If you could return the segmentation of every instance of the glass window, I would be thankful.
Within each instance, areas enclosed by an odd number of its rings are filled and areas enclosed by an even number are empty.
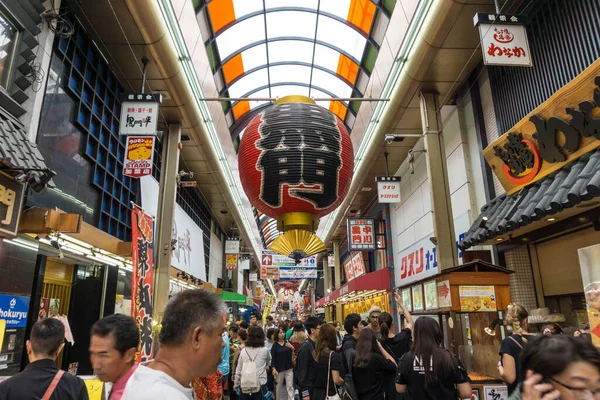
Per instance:
[[[277,12],[270,12],[266,14],[267,26],[267,35],[269,39],[280,37],[299,37],[313,40],[315,36],[315,31],[317,16],[314,12],[288,11],[279,11]]]
[[[264,15],[259,15],[235,24],[221,33],[216,39],[217,45],[221,59],[225,60],[237,52],[242,48],[253,43],[265,40]]]
[[[10,71],[14,53],[16,40],[18,36],[18,32],[14,25],[10,23],[3,13],[4,12],[0,11],[0,85],[6,88],[8,87],[8,83],[10,79]]]
[[[286,62],[299,62],[312,63],[314,44],[310,42],[295,40],[281,40],[268,43],[269,59],[269,63]]]

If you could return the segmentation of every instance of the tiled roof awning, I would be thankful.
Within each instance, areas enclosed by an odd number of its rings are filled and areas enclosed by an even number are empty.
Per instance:
[[[28,140],[27,133],[22,123],[0,108],[0,170],[7,170],[12,175],[18,175],[24,172],[31,171],[29,176],[54,176],[54,174],[47,166],[45,161],[36,144],[32,143]],[[54,186],[51,181],[47,182],[50,186]]]
[[[486,242],[502,235],[508,234],[551,215],[557,214],[581,203],[600,196],[600,149],[587,154],[558,171],[510,196],[505,195],[499,196],[483,207],[480,214],[466,234],[464,240],[458,245],[462,249],[466,249]]]

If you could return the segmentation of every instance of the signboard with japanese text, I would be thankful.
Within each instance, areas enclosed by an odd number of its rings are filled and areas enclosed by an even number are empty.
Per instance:
[[[395,286],[399,287],[403,287],[414,282],[437,275],[440,271],[437,260],[437,250],[435,245],[430,241],[429,237],[433,236],[433,232],[427,235],[417,242],[403,250],[399,251],[396,257],[400,264],[400,270],[395,275]],[[468,213],[455,218],[455,232],[461,232],[457,237],[456,245],[458,249],[458,244],[465,237],[465,232],[469,229],[470,225]],[[459,248],[458,253],[458,259],[460,265],[462,262],[462,252]]]
[[[250,260],[247,258],[242,258],[238,257],[238,266],[241,271],[248,270],[250,269]]]
[[[344,268],[346,276],[346,281],[348,282],[354,279],[355,278],[354,273],[354,269],[350,258],[344,265]]]
[[[503,15],[478,13],[475,17],[475,25],[478,25],[479,29],[481,45],[485,65],[516,66],[521,66],[532,67],[532,61],[525,26],[522,22],[524,17],[515,15]]]
[[[522,188],[535,183],[594,150],[600,147],[600,140],[597,114],[600,103],[600,59],[598,59],[569,83],[558,90],[547,100],[514,125],[509,131],[505,133],[483,150],[484,157],[509,195],[519,192]]]
[[[459,286],[459,298],[461,311],[466,312],[484,312],[497,311],[495,292],[494,286]]]
[[[256,273],[249,273],[249,282],[257,282],[258,280],[258,273],[254,272]]]
[[[303,279],[316,280],[317,278],[317,268],[301,267],[279,267],[279,280],[283,281],[288,280],[299,280]]]
[[[226,269],[229,270],[234,270],[237,268],[238,262],[238,255],[236,254],[226,254]]]
[[[158,113],[159,105],[163,97],[159,94],[123,94],[121,97],[121,111],[119,135],[156,135],[156,129],[158,117]]]
[[[153,306],[152,302],[153,284],[153,241],[154,221],[152,216],[146,213],[138,206],[134,204],[132,208],[132,264],[133,268],[132,279],[132,295],[133,299],[131,308],[132,316],[137,322],[141,333],[140,338],[141,338],[139,350],[137,354],[137,363],[152,360],[152,330]]]
[[[376,250],[375,229],[375,220],[372,218],[348,218],[348,240],[349,244],[348,249],[350,251],[371,251]]]
[[[152,175],[153,159],[154,153],[155,137],[150,137],[128,136],[125,151],[125,157],[123,163],[123,175],[134,178],[139,178],[145,176]]]
[[[393,176],[391,177],[376,177],[378,192],[378,203],[401,203],[400,190],[400,177]]]
[[[361,252],[357,252],[346,260],[344,267],[346,274],[346,281],[349,282],[355,278],[365,274],[366,272],[363,257]]]
[[[263,325],[266,324],[266,317],[270,315],[272,307],[274,303],[275,299],[273,295],[268,293],[265,297],[264,308],[263,307],[262,319]]]
[[[225,254],[238,254],[240,251],[240,241],[238,240],[230,239],[225,241]]]
[[[16,237],[18,233],[18,228],[25,190],[23,184],[17,181],[12,177],[1,172],[0,173],[0,237],[7,237],[9,238]]]
[[[279,267],[275,267],[261,266],[260,271],[260,279],[264,280],[265,279],[271,279],[278,280],[279,278]]]
[[[508,400],[508,389],[506,385],[496,385],[494,386],[483,386],[484,396],[484,400]]]
[[[262,251],[261,265],[271,267],[310,267],[317,268],[316,260],[316,256],[312,256],[301,259],[299,264],[296,264],[295,260],[285,256],[272,251],[266,250]]]
[[[449,280],[443,280],[445,281],[437,282],[438,305],[440,308],[452,307],[452,301],[451,296],[450,285]]]
[[[333,255],[329,255],[328,258],[328,267],[333,268],[335,267],[335,257]]]
[[[4,294],[0,294],[0,320],[6,321],[6,329],[21,328],[25,328],[27,323],[27,318],[29,306],[30,298],[23,296],[17,296]]]

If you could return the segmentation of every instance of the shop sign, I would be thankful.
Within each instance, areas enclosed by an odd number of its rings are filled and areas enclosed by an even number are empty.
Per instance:
[[[411,288],[412,294],[413,311],[417,312],[418,311],[422,311],[424,310],[423,303],[423,288],[421,284],[417,284],[419,285],[416,285]]]
[[[348,240],[349,242],[348,251],[371,251],[376,249],[375,230],[375,220],[371,218],[348,218]]]
[[[486,312],[497,311],[494,286],[459,286],[459,295],[461,311],[464,312]]]
[[[262,319],[263,325],[266,324],[266,319],[267,317],[270,313],[274,303],[275,297],[271,294],[269,294],[265,296],[265,302],[262,315]]]
[[[238,255],[236,254],[226,254],[226,269],[229,270],[235,270],[237,267],[238,259]]]
[[[508,400],[508,390],[507,386],[503,385],[499,386],[483,386],[484,396],[484,400]]]
[[[260,271],[260,276],[261,280],[269,279],[278,280],[279,278],[279,267],[278,267],[261,266]]]
[[[480,400],[480,390],[478,389],[472,389],[472,393],[471,398],[470,400]]]
[[[240,241],[238,240],[226,240],[225,245],[225,254],[238,254],[240,251]]]
[[[261,264],[262,266],[275,267],[311,267],[316,268],[317,264],[316,256],[307,257],[301,260],[299,264],[293,259],[275,252],[267,250],[262,250]]]
[[[249,282],[257,282],[258,280],[258,273],[250,273],[249,276]]]
[[[425,299],[425,309],[430,310],[437,309],[438,307],[437,284],[435,280],[431,280],[433,281],[428,281],[423,284]]]
[[[121,96],[121,105],[120,126],[119,135],[156,135],[156,129],[158,117],[158,109],[163,97],[159,94],[125,94]]]
[[[521,66],[532,67],[532,61],[523,16],[513,15],[492,14],[478,13],[474,19],[475,25],[479,27],[481,46],[485,65],[508,66]]]
[[[333,255],[329,255],[328,258],[328,267],[333,268],[335,267],[335,257]]]
[[[154,224],[153,217],[145,212],[138,206],[134,204],[132,210],[132,263],[133,267],[132,282],[132,294],[133,298],[131,310],[132,316],[137,322],[141,332],[141,341],[139,350],[137,354],[137,362],[144,362],[152,359],[152,329],[153,307],[152,303],[153,285],[153,236]]]
[[[488,146],[483,152],[484,157],[510,196],[524,187],[534,183],[600,146],[600,119],[598,115],[600,103],[600,58],[568,84],[560,89],[545,102],[522,119],[509,131]]]
[[[144,176],[152,175],[155,137],[128,136],[126,145],[125,158],[123,162],[123,175],[134,178],[140,178]]]
[[[434,276],[439,273],[437,258],[437,251],[436,247],[428,238],[433,235],[433,232],[416,243],[408,247],[399,253],[397,258],[401,262],[400,273],[395,275],[401,279],[396,278],[396,286],[402,287],[413,282]],[[455,232],[463,232],[457,238],[456,244],[458,253],[458,262],[462,264],[462,251],[458,248],[458,244],[465,236],[465,232],[470,228],[469,217],[467,213],[455,218]]]
[[[23,296],[16,296],[4,294],[0,294],[0,319],[5,321],[6,329],[21,328],[25,328],[27,323],[27,317],[30,298]]]
[[[364,263],[363,257],[361,252],[357,252],[348,260],[344,266],[347,282],[349,282],[354,279],[366,273]]]
[[[317,278],[317,268],[301,267],[279,267],[279,280],[283,281],[292,280],[299,280],[303,279],[316,280]]]
[[[7,237],[9,238],[16,237],[18,233],[18,228],[24,196],[24,186],[22,183],[15,181],[12,177],[0,172],[0,237]]]
[[[376,177],[378,192],[378,203],[401,203],[400,190],[400,177],[394,176],[390,177],[384,176],[386,177]]]
[[[241,271],[250,269],[250,261],[248,258],[240,259],[240,257],[238,257],[238,262],[239,268]]]
[[[409,286],[408,288],[402,289],[401,294],[403,303],[405,308],[410,312],[412,312],[412,305],[411,290]]]
[[[437,282],[438,305],[440,308],[452,307],[451,293],[449,280],[443,280],[445,281]]]

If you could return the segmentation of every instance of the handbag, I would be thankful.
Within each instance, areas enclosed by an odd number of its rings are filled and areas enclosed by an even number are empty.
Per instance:
[[[348,354],[347,363],[348,372],[344,378],[344,383],[339,393],[341,400],[358,400],[358,395],[353,381],[352,374],[352,368],[355,351],[353,350],[348,350]]]
[[[332,396],[329,395],[329,385],[331,378],[331,359],[333,351],[332,350],[329,354],[328,366],[327,381],[327,385],[325,399],[328,400],[342,400],[336,390],[336,394]]]
[[[60,380],[64,374],[64,370],[58,370],[56,374],[50,384],[43,396],[41,400],[49,400],[52,395],[54,392]]]

